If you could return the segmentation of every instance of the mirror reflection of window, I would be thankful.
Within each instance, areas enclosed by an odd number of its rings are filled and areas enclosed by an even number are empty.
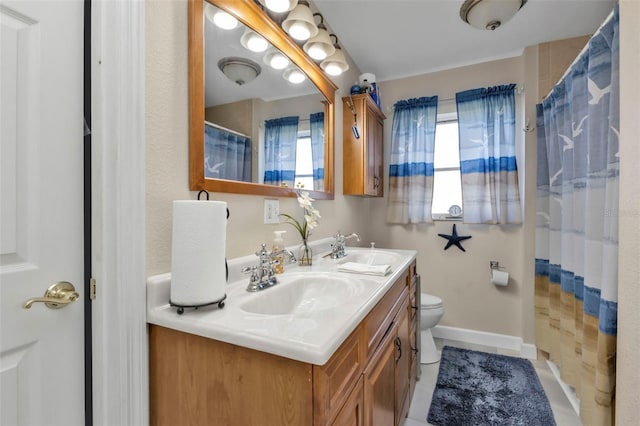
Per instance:
[[[298,133],[296,157],[296,165],[295,188],[302,188],[310,190],[314,188],[313,166],[312,155],[310,132],[307,131]]]

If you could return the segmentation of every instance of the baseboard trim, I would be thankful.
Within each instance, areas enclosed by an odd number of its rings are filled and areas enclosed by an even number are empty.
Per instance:
[[[481,331],[466,329],[438,325],[431,329],[433,337],[459,341],[475,344],[496,347],[502,349],[519,352],[522,357],[529,359],[537,359],[537,347],[533,344],[524,343],[521,337],[500,334]]]
[[[567,384],[562,380],[560,376],[560,372],[557,365],[551,361],[547,360],[547,364],[571,405],[575,412],[579,417],[580,413],[580,402],[574,390]]]

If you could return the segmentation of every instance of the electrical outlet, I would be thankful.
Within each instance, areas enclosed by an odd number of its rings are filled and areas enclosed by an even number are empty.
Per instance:
[[[279,223],[279,199],[264,199],[264,224],[275,224]]]

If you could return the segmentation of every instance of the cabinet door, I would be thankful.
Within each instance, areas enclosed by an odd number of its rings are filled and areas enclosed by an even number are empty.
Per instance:
[[[375,140],[374,153],[374,186],[373,188],[375,192],[374,195],[379,197],[383,197],[383,122],[375,115],[371,118],[375,125],[374,142]]]
[[[410,308],[406,302],[398,314],[397,323],[397,332],[395,341],[396,357],[396,375],[395,379],[396,391],[396,425],[400,424],[401,420],[407,416],[409,407],[410,371],[412,353],[410,343],[410,333],[409,312]]]
[[[396,335],[395,328],[392,327],[374,354],[364,373],[364,403],[365,409],[364,424],[367,426],[391,426],[395,425],[395,370],[396,365],[395,356],[396,352],[395,347],[395,339]]]
[[[333,426],[364,426],[364,401],[363,378],[361,377],[347,400],[339,411],[336,417],[331,424]]]
[[[369,195],[377,195],[376,175],[377,171],[376,165],[377,143],[376,133],[377,131],[377,122],[371,108],[367,108],[366,121],[367,130],[366,128],[365,169],[365,192]]]

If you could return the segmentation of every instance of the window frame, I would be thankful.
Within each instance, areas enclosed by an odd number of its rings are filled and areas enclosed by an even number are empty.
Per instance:
[[[458,116],[457,112],[451,112],[438,114],[436,118],[436,133],[439,124],[458,122]],[[431,216],[433,221],[463,221],[464,212],[463,210],[461,216],[454,217],[448,214],[450,213],[433,213],[433,206],[434,204],[432,199],[432,207]],[[460,163],[458,163],[458,167],[436,167],[434,161],[434,191],[433,196],[435,196],[435,176],[437,172],[456,171],[460,171]],[[460,200],[460,206],[462,209],[462,197]],[[462,183],[460,180],[461,189],[462,191]],[[459,139],[458,141],[458,151],[459,149]]]

